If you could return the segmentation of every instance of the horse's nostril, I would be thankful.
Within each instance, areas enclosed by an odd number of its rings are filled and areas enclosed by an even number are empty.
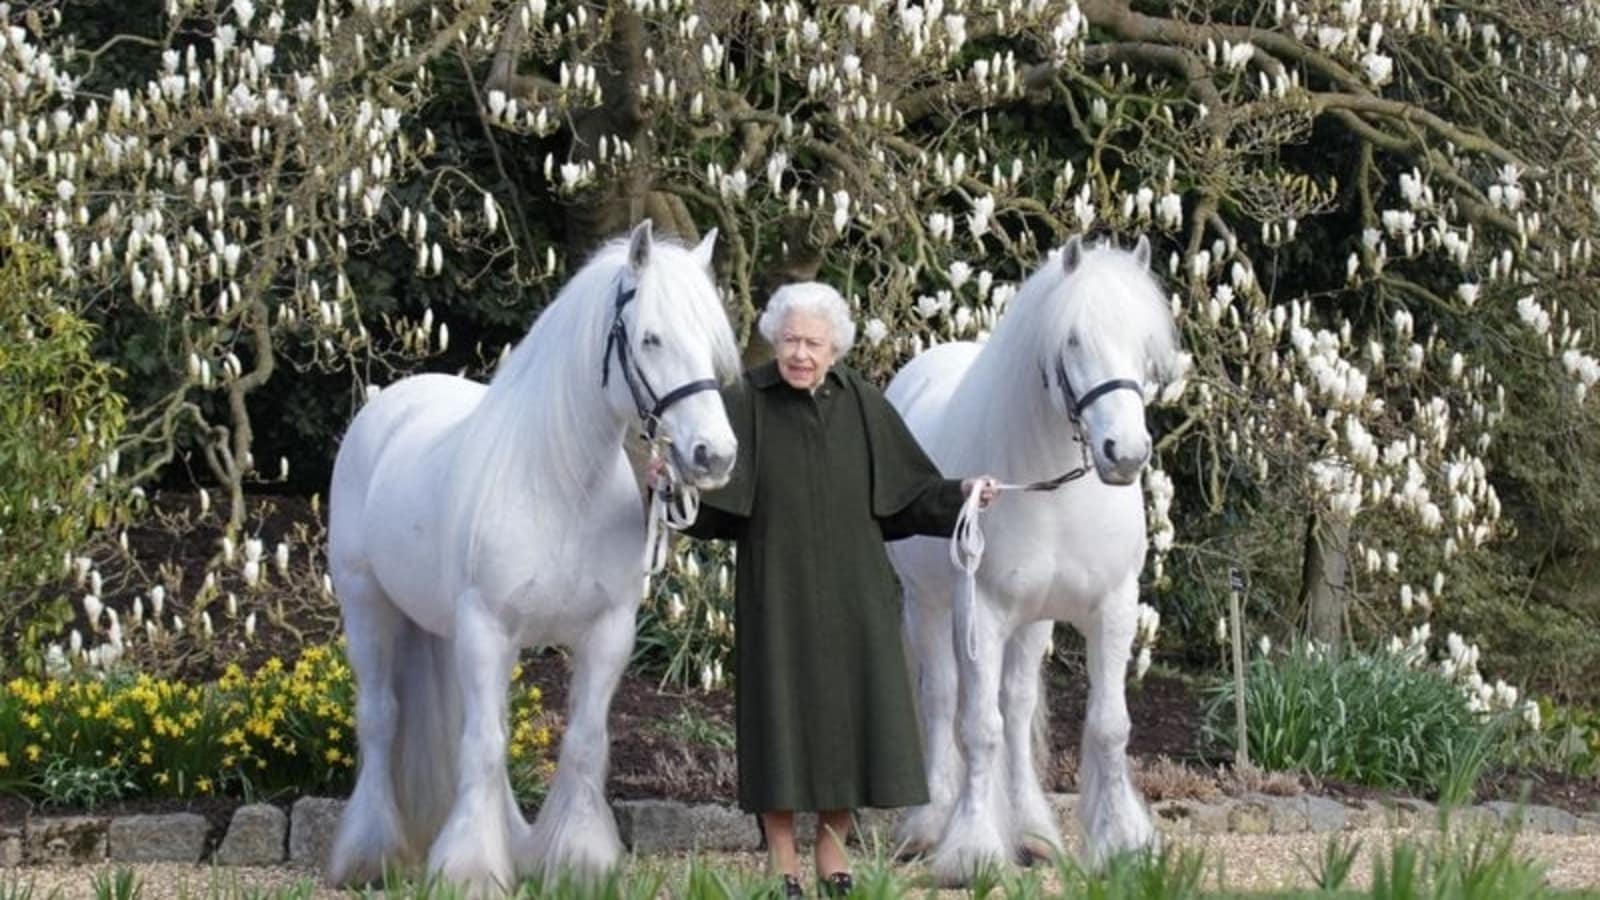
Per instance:
[[[1114,439],[1107,438],[1103,444],[1103,454],[1106,459],[1111,460],[1116,460],[1115,449],[1115,443]]]
[[[695,466],[702,470],[710,468],[711,460],[711,455],[709,449],[705,443],[696,444],[692,453],[692,459]]]

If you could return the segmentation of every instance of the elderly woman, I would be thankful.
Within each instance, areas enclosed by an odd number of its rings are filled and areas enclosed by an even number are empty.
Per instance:
[[[740,444],[733,479],[725,488],[705,495],[691,535],[737,540],[737,747],[740,806],[760,815],[771,865],[792,897],[801,894],[794,833],[794,811],[817,810],[816,871],[822,890],[839,896],[851,888],[844,845],[854,807],[903,807],[927,802],[924,768],[899,631],[899,594],[883,542],[915,534],[950,535],[965,494],[976,487],[985,506],[995,493],[992,479],[945,480],[877,388],[837,360],[851,348],[856,330],[843,299],[833,288],[815,282],[787,285],[772,296],[757,325],[777,359],[748,371],[723,397]]]

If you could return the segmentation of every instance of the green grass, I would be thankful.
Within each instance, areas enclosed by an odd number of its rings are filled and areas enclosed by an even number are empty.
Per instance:
[[[96,900],[139,900],[143,892],[143,882],[133,869],[126,867],[119,867],[112,870],[103,870],[94,874],[92,884]]]
[[[732,727],[702,715],[688,707],[683,707],[674,716],[654,724],[653,730],[665,736],[690,744],[725,749],[734,749],[736,736]]]

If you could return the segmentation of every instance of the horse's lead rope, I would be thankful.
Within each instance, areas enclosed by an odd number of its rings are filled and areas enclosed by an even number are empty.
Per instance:
[[[682,480],[668,455],[661,452],[662,440],[650,442],[650,469],[659,460],[662,464],[655,484],[651,486],[645,547],[645,591],[648,592],[649,579],[664,570],[668,556],[668,529],[680,531],[692,524],[697,517],[699,501],[699,489]]]
[[[985,538],[980,523],[982,485],[975,485],[966,497],[956,520],[949,547],[951,562],[963,572],[955,600],[956,619],[965,618],[965,640],[968,660],[977,660],[977,644],[975,608],[976,596],[976,573],[981,562],[985,547]],[[1055,490],[1087,474],[1089,469],[1086,462],[1052,479],[1021,484],[999,482],[994,485],[995,492],[1046,492]]]

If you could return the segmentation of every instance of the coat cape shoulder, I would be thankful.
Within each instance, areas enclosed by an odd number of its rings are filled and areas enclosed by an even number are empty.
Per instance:
[[[938,471],[881,391],[858,371],[838,363],[829,372],[837,377],[853,400],[862,419],[870,451],[873,516],[886,518],[905,508],[927,485],[929,477],[938,478]],[[754,506],[756,462],[762,434],[763,405],[761,394],[783,383],[775,361],[753,368],[722,392],[732,429],[739,438],[738,457],[728,484],[703,496],[702,503],[738,517],[749,517]]]

